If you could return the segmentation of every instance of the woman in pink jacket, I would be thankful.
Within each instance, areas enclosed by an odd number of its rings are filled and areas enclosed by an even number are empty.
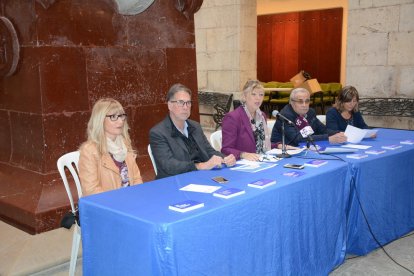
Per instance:
[[[82,144],[80,148],[79,171],[83,195],[89,195],[142,183],[142,179],[136,161],[136,155],[131,145],[131,141],[128,132],[127,115],[119,102],[113,99],[108,98],[99,100],[94,105],[87,129],[87,141]]]
[[[271,145],[270,138],[271,134],[267,126],[267,123],[265,115],[260,109],[264,96],[264,89],[258,80],[248,80],[244,86],[243,93],[242,105],[231,112],[227,113],[223,119],[222,124],[222,153],[227,154],[233,154],[238,159],[245,159],[255,161],[259,161],[260,155],[265,153],[277,145]]]

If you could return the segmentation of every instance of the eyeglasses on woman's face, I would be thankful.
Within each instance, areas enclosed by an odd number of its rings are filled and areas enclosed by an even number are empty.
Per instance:
[[[116,121],[120,118],[123,122],[127,117],[127,114],[112,114],[104,116],[107,117],[112,121]]]
[[[176,100],[172,100],[169,102],[174,103],[178,106],[180,107],[184,107],[185,104],[187,107],[191,107],[192,103],[191,99],[190,101]]]

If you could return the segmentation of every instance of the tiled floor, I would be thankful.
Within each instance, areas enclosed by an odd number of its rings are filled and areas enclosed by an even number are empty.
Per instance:
[[[19,275],[68,275],[70,254],[72,241],[72,231],[62,228],[36,235],[31,235],[0,221],[0,275],[4,276]],[[82,275],[81,260],[79,260],[76,275]]]
[[[72,232],[63,228],[32,236],[3,222],[0,221],[0,275],[4,276],[25,275],[48,276],[52,275],[62,276],[68,274],[70,254],[72,238]],[[380,248],[366,256],[349,259],[329,275],[333,276],[360,275],[398,276],[413,275],[408,272],[391,261]],[[385,247],[389,254],[399,263],[414,271],[414,231],[411,235],[393,242]],[[80,257],[77,264],[76,275],[82,275],[82,260]]]
[[[332,276],[358,275],[397,276],[414,275],[414,274],[406,270],[395,263],[386,255],[382,249],[377,249],[366,256],[360,257],[350,257],[339,267],[330,274]],[[411,232],[410,234],[385,246],[386,251],[396,262],[414,272],[414,232]]]

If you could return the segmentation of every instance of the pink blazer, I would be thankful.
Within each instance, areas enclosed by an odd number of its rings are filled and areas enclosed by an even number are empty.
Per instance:
[[[226,155],[233,154],[237,160],[240,159],[240,154],[243,152],[256,153],[256,144],[254,138],[253,133],[249,119],[242,106],[238,108],[226,114],[222,122],[222,147],[221,152]],[[267,121],[266,123],[265,127],[267,127]],[[266,121],[266,117],[264,113],[265,119]]]

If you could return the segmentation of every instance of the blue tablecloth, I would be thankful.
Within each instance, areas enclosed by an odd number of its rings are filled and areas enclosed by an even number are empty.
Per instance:
[[[364,213],[374,234],[381,244],[385,244],[414,229],[414,145],[403,145],[401,149],[389,150],[384,153],[357,160],[346,158],[346,154],[336,154],[347,162],[331,161],[319,168],[304,168],[305,175],[295,178],[283,176],[289,169],[282,168],[284,163],[303,163],[307,161],[296,157],[280,161],[277,167],[254,174],[237,172],[228,169],[193,172],[146,183],[141,185],[82,198],[80,202],[80,212],[82,225],[83,267],[85,275],[296,275],[325,275],[343,262],[345,253],[365,254],[378,247],[371,234],[364,218]],[[215,176],[223,176],[231,181],[222,187],[236,187],[246,190],[246,194],[227,200],[214,197],[210,194],[204,194],[179,191],[180,188],[190,183],[218,185],[210,179]],[[373,150],[385,145],[396,144],[405,139],[414,139],[414,131],[379,129],[378,138],[364,140],[362,144],[371,145]],[[168,205],[190,198],[205,203],[205,207],[186,213],[179,213],[168,210]],[[277,184],[262,190],[247,187],[247,183],[260,178],[277,179]],[[310,152],[306,157],[319,156]]]
[[[347,163],[340,161],[332,161],[320,168],[304,168],[306,174],[296,178],[288,177],[281,174],[292,170],[283,168],[283,163],[304,161],[296,158],[279,161],[279,166],[257,173],[236,172],[228,169],[193,172],[146,183],[136,186],[81,198],[80,207],[83,253],[83,275],[275,275],[327,275],[330,271],[343,262],[346,250],[346,213],[349,196],[349,175]],[[214,185],[219,185],[210,179],[215,176],[222,176],[230,180],[224,187],[235,187],[244,189],[247,193],[230,199],[223,199],[207,194],[179,191],[180,188],[190,183]],[[191,199],[204,202],[206,207],[185,213],[179,213],[168,209],[169,205],[186,199]],[[262,190],[248,187],[247,183],[262,178],[277,179],[277,184]]]
[[[364,139],[359,145],[372,146],[368,149],[361,149],[354,153],[365,154],[365,150],[382,150],[381,146],[400,145],[402,147],[394,150],[386,150],[385,154],[371,155],[362,159],[345,158],[350,153],[334,154],[349,163],[351,181],[351,193],[348,216],[347,253],[364,255],[379,247],[373,236],[378,240],[380,244],[384,245],[398,238],[414,229],[414,145],[408,145],[400,144],[401,141],[410,139],[414,141],[414,131],[387,129],[379,129],[376,139]],[[323,147],[327,146],[336,147],[335,145],[329,145],[327,141],[317,141],[317,145]],[[368,228],[367,220],[371,228],[372,234]]]
[[[376,155],[371,155],[363,159],[347,159],[351,166],[351,171],[353,178],[353,185],[350,210],[347,251],[353,254],[364,255],[379,247],[372,236],[364,217],[364,213],[373,233],[379,242],[384,245],[398,238],[414,229],[414,145],[402,145],[401,149],[387,150],[384,154]],[[414,140],[414,131],[380,129],[377,138],[364,140],[361,144],[369,145],[378,150],[383,146],[394,144],[400,144],[400,141],[408,139]],[[360,149],[360,154],[366,151]]]

